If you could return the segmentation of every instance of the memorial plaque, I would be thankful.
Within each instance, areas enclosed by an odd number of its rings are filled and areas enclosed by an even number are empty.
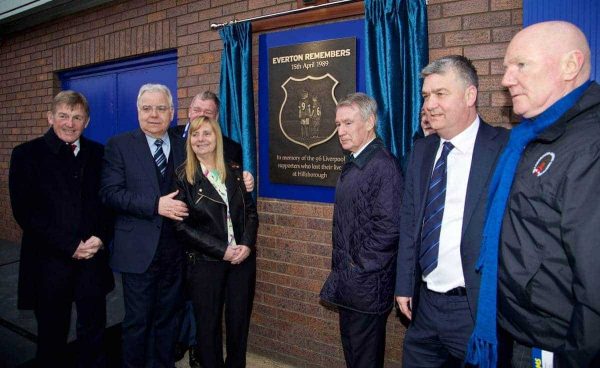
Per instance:
[[[345,155],[338,141],[335,123],[335,107],[338,101],[348,94],[356,91],[356,38],[339,39],[305,43],[288,46],[269,48],[269,180],[274,183],[326,186],[334,187],[345,160]]]

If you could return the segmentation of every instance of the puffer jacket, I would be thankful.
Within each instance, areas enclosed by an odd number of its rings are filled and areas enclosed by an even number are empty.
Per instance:
[[[193,185],[189,184],[186,179],[178,175],[177,184],[178,194],[176,198],[186,203],[189,210],[189,217],[175,225],[179,238],[183,242],[186,253],[202,260],[219,261],[223,259],[227,246],[227,207],[220,195],[205,176],[200,171]],[[226,180],[227,193],[236,244],[249,246],[254,253],[258,226],[258,217],[255,204],[250,194],[245,189],[240,169],[238,165],[228,162]]]
[[[356,159],[344,164],[336,189],[332,236],[333,240],[332,269],[319,295],[327,303],[365,313],[378,314],[387,312],[392,308],[395,280],[396,259],[398,246],[400,205],[403,182],[401,171],[397,161],[377,138],[367,146]]]

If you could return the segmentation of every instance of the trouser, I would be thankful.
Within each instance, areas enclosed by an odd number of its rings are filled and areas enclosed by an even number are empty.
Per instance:
[[[53,291],[47,290],[39,293],[36,306],[34,310],[38,326],[38,340],[36,358],[39,367],[61,367],[70,366],[70,362],[67,362],[67,342],[71,316],[72,302],[70,298],[66,299],[57,296]],[[100,296],[80,298],[75,300],[77,315],[76,329],[77,341],[76,366],[82,368],[105,367],[107,362],[104,350],[104,333],[106,321],[106,307],[105,296]]]
[[[182,300],[182,265],[183,259],[181,249],[175,246],[166,246],[160,243],[155,256],[147,271],[139,274],[129,273],[123,273],[122,277],[125,311],[125,316],[122,324],[123,354],[123,368],[147,368],[151,367],[170,368],[174,367],[174,349],[178,334],[178,314],[181,310]]]
[[[346,364],[348,368],[376,368],[383,367],[384,362],[386,326],[389,311],[382,314],[371,314],[363,313],[344,308],[339,308],[339,321],[341,338]]]
[[[188,264],[187,281],[197,324],[197,350],[202,368],[237,368],[246,366],[246,357],[247,341],[254,296],[256,276],[256,257],[253,252],[245,261],[238,265],[223,261],[211,261],[195,260],[192,264]],[[226,360],[223,362],[222,339],[222,316],[225,307],[226,345]]]
[[[413,313],[413,319],[405,335],[403,351],[403,368],[412,368],[457,367],[464,366],[463,362],[466,354],[467,345],[474,326],[466,294],[458,295],[448,295],[434,292],[427,289],[426,285],[422,284],[416,309]]]

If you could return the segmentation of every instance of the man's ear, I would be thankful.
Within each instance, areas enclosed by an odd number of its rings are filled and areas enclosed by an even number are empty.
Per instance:
[[[367,123],[367,129],[370,130],[374,130],[375,124],[375,117],[376,116],[372,115],[368,118]]]
[[[48,111],[47,113],[47,117],[48,123],[50,126],[53,125],[54,121],[54,117],[52,111]]]
[[[580,72],[583,67],[584,59],[583,53],[579,50],[573,50],[564,54],[562,58],[560,64],[561,69],[563,78],[566,81],[570,81],[574,79],[578,76]]]
[[[465,94],[465,98],[467,106],[471,106],[475,105],[477,98],[478,91],[476,87],[472,85],[466,88]]]

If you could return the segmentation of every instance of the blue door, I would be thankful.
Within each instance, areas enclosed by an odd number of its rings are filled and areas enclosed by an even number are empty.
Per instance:
[[[157,83],[166,85],[170,89],[174,99],[175,111],[177,111],[177,56],[175,51],[132,59],[125,61],[103,64],[98,66],[86,67],[60,73],[61,86],[63,90],[71,89],[80,92],[87,97],[90,107],[90,123],[84,133],[86,137],[104,144],[112,136],[118,133],[139,128],[136,105],[139,88],[145,83]],[[177,115],[171,123],[176,125]]]

